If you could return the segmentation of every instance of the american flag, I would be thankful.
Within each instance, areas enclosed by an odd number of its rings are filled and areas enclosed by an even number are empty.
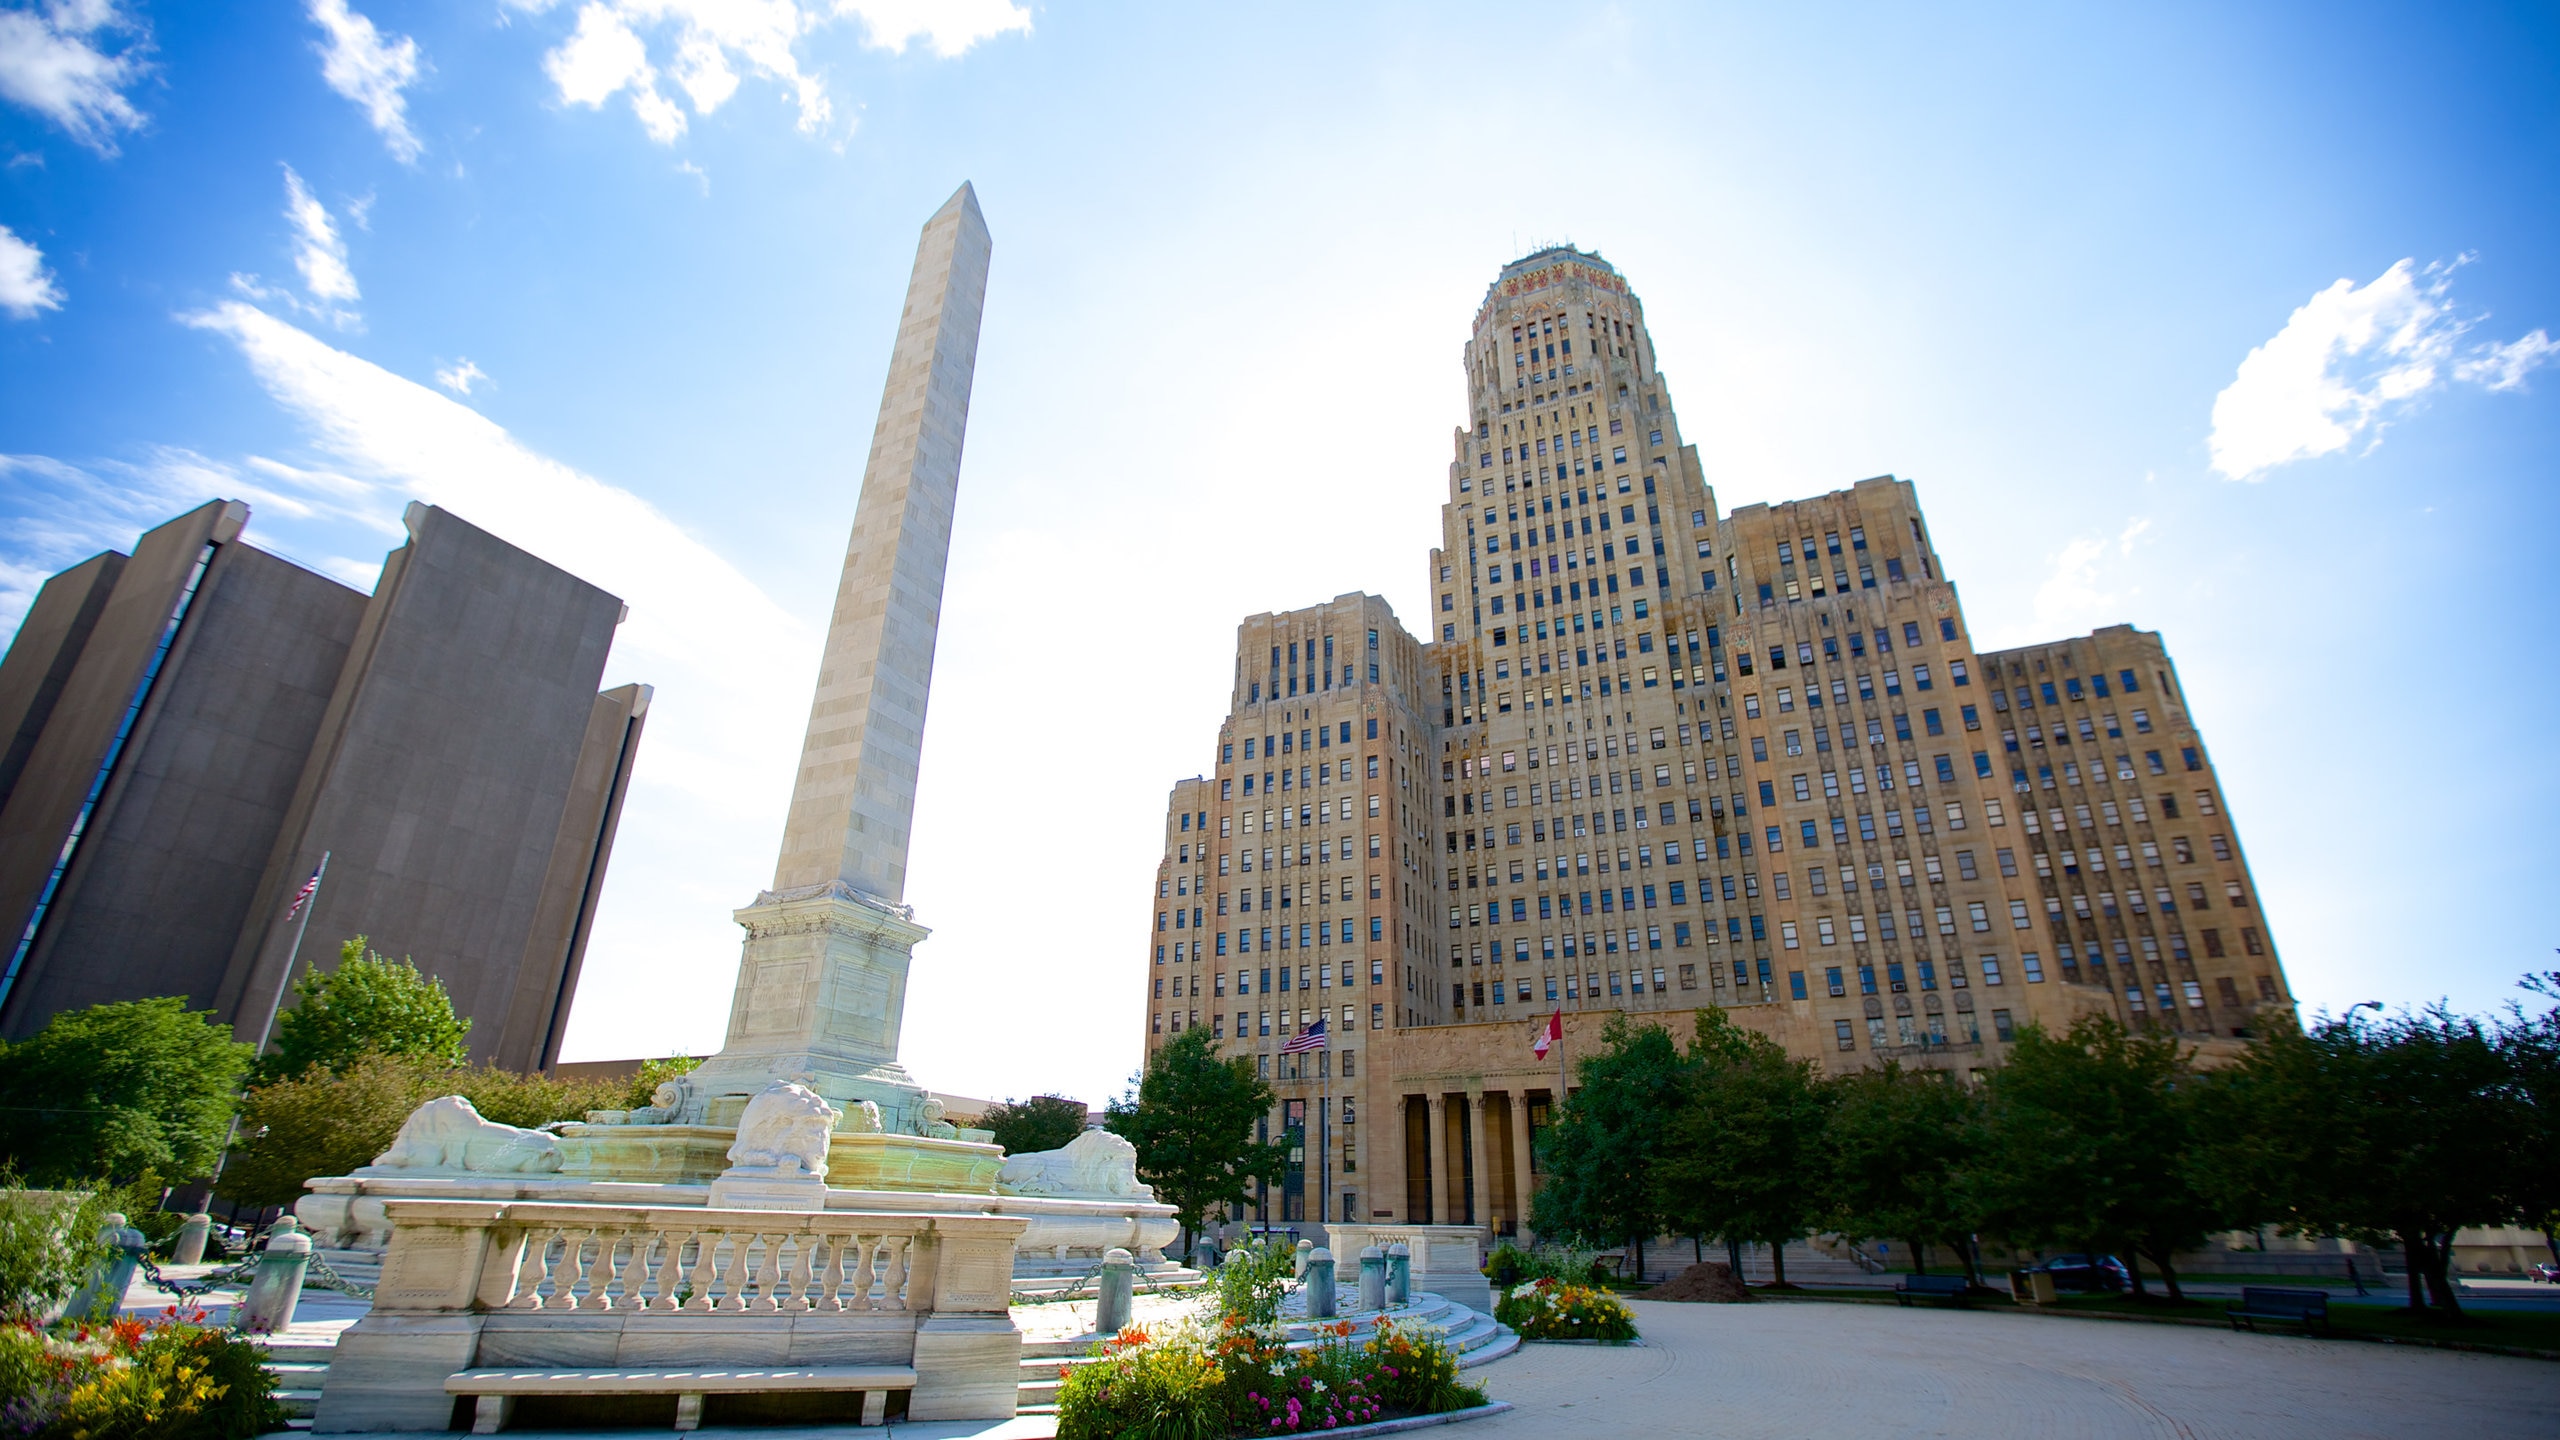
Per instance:
[[[293,920],[305,904],[312,898],[320,882],[321,870],[316,868],[313,874],[298,891],[285,917],[286,922]]]
[[[1320,1017],[1285,1043],[1280,1049],[1283,1054],[1309,1053],[1325,1049],[1327,1041],[1326,1022]]]

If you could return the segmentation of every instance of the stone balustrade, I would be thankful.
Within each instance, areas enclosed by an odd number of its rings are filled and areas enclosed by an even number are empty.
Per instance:
[[[478,1366],[604,1368],[716,1363],[739,1366],[912,1366],[917,1376],[907,1413],[914,1419],[999,1418],[1013,1414],[1021,1341],[1008,1313],[1014,1247],[1027,1222],[1017,1217],[975,1213],[734,1210],[506,1200],[386,1200],[391,1236],[372,1310],[341,1338],[319,1418],[321,1429],[439,1429],[449,1418],[448,1378]]]

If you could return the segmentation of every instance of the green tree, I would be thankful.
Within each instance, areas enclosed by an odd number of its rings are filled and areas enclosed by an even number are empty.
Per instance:
[[[1794,1061],[1769,1037],[1738,1027],[1720,1006],[1698,1011],[1679,1105],[1659,1118],[1665,1132],[1654,1175],[1666,1229],[1695,1235],[1722,1234],[1735,1254],[1741,1242],[1768,1243],[1773,1256],[1773,1283],[1784,1286],[1783,1245],[1808,1233],[1820,1211],[1829,1097],[1814,1062]]]
[[[1905,1070],[1889,1059],[1883,1066],[1842,1076],[1831,1083],[1835,1106],[1830,1117],[1827,1187],[1830,1227],[1849,1238],[1899,1240],[1912,1254],[1914,1273],[1924,1273],[1928,1247],[1936,1243],[1953,1249],[1978,1284],[1978,1266],[1970,1238],[1977,1227],[1964,1185],[1980,1142],[1981,1096],[1944,1070]]]
[[[2514,1148],[2518,1162],[2514,1168],[2514,1205],[2524,1223],[2543,1232],[2555,1262],[2560,1262],[2560,1162],[2552,1157],[2560,1157],[2560,1004],[2536,1014],[2511,1004],[2507,1022],[2500,1027],[2497,1043],[2513,1077],[2514,1098],[2526,1120]],[[2560,1001],[2560,971],[2528,976],[2519,987],[2554,1001]]]
[[[655,1092],[660,1085],[691,1073],[700,1067],[702,1059],[690,1056],[672,1056],[645,1060],[633,1078],[619,1108],[637,1109],[653,1105]]]
[[[2447,1275],[2453,1232],[2465,1225],[2499,1223],[2519,1213],[2528,1191],[2518,1177],[2551,1162],[2549,1152],[2526,1153],[2534,1116],[2518,1085],[2514,1056],[2482,1022],[2435,1008],[2382,1021],[2351,1014],[2301,1030],[2282,1026],[2263,1035],[2239,1064],[2213,1078],[2204,1097],[2206,1187],[2247,1218],[2293,1233],[2341,1236],[2369,1244],[2398,1244],[2406,1260],[2411,1311],[2425,1310],[2428,1297],[2446,1318],[2460,1318],[2460,1303]]]
[[[1641,1274],[1643,1241],[1666,1231],[1662,1186],[1656,1174],[1666,1123],[1685,1101],[1689,1063],[1666,1030],[1656,1026],[1634,1026],[1622,1012],[1608,1018],[1599,1052],[1582,1058],[1575,1067],[1578,1083],[1559,1108],[1556,1120],[1538,1137],[1538,1155],[1547,1179],[1532,1201],[1532,1225],[1540,1236],[1595,1246],[1627,1244]]]
[[[2108,1017],[2084,1016],[2058,1039],[2031,1025],[2022,1030],[2009,1060],[1989,1075],[1985,1152],[1969,1189],[1987,1227],[2021,1242],[2150,1258],[2160,1269],[2173,1300],[2184,1298],[2172,1262],[2173,1251],[2201,1244],[2212,1225],[2213,1211],[2194,1183],[2190,1110],[2179,1087],[2192,1076],[2178,1040],[2163,1034],[2132,1034]],[[2139,1263],[2131,1266],[2136,1296],[2146,1295]]]
[[[0,1157],[39,1186],[98,1177],[132,1178],[147,1170],[186,1177],[209,1173],[220,1153],[251,1047],[239,1043],[206,1012],[190,1012],[177,996],[104,1004],[56,1015],[35,1035],[0,1051]]]
[[[1132,1091],[1108,1105],[1104,1127],[1129,1140],[1137,1150],[1139,1176],[1155,1188],[1159,1201],[1173,1206],[1183,1230],[1186,1261],[1201,1223],[1214,1208],[1248,1202],[1248,1182],[1277,1180],[1287,1168],[1286,1146],[1255,1141],[1255,1123],[1270,1112],[1277,1096],[1255,1073],[1250,1056],[1220,1057],[1210,1031],[1195,1025],[1158,1049]]]
[[[259,1060],[260,1080],[290,1079],[315,1068],[336,1069],[370,1053],[412,1056],[451,1066],[467,1060],[470,1021],[458,1016],[440,980],[422,975],[410,959],[392,961],[370,950],[368,937],[359,934],[343,944],[335,971],[310,970],[293,984],[298,1003],[276,1018],[274,1053]]]
[[[627,1081],[568,1081],[541,1074],[521,1074],[492,1068],[460,1069],[410,1055],[364,1054],[337,1070],[318,1069],[253,1087],[243,1099],[241,1137],[221,1175],[220,1193],[242,1204],[291,1206],[312,1178],[347,1174],[389,1148],[406,1118],[424,1101],[447,1095],[464,1095],[487,1120],[529,1128],[582,1117],[589,1110],[627,1108]]]
[[[1087,1128],[1088,1109],[1080,1102],[1052,1095],[1044,1095],[1021,1101],[1009,1099],[987,1110],[979,1126],[994,1133],[995,1141],[1010,1156],[1064,1148]]]

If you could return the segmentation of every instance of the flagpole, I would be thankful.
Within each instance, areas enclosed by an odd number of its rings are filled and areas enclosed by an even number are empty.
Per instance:
[[[312,912],[316,907],[318,888],[324,879],[331,852],[326,850],[312,878],[310,896],[299,903],[300,916],[284,970],[267,1011],[256,1053],[262,1054],[269,1041],[285,993],[291,982],[299,952]]]
[[[290,983],[312,909],[316,907],[317,893],[332,852],[324,850],[324,854],[309,883],[309,894],[297,899],[295,908],[299,911],[299,920],[282,979],[271,1001],[253,1058],[263,1053],[270,1038],[285,989]],[[241,1116],[237,1103],[221,1151],[217,1157],[212,1179],[218,1183],[238,1134]],[[244,1075],[241,1095],[245,1097],[249,1079]]]

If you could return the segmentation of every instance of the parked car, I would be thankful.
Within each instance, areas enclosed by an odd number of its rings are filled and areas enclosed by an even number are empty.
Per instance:
[[[2528,1279],[2549,1283],[2560,1283],[2560,1264],[2545,1262],[2532,1265],[2528,1272]]]
[[[2121,1261],[2111,1255],[2094,1257],[2079,1253],[2053,1257],[2029,1269],[2051,1275],[2056,1290],[2079,1292],[2115,1292],[2130,1289],[2130,1273]]]

